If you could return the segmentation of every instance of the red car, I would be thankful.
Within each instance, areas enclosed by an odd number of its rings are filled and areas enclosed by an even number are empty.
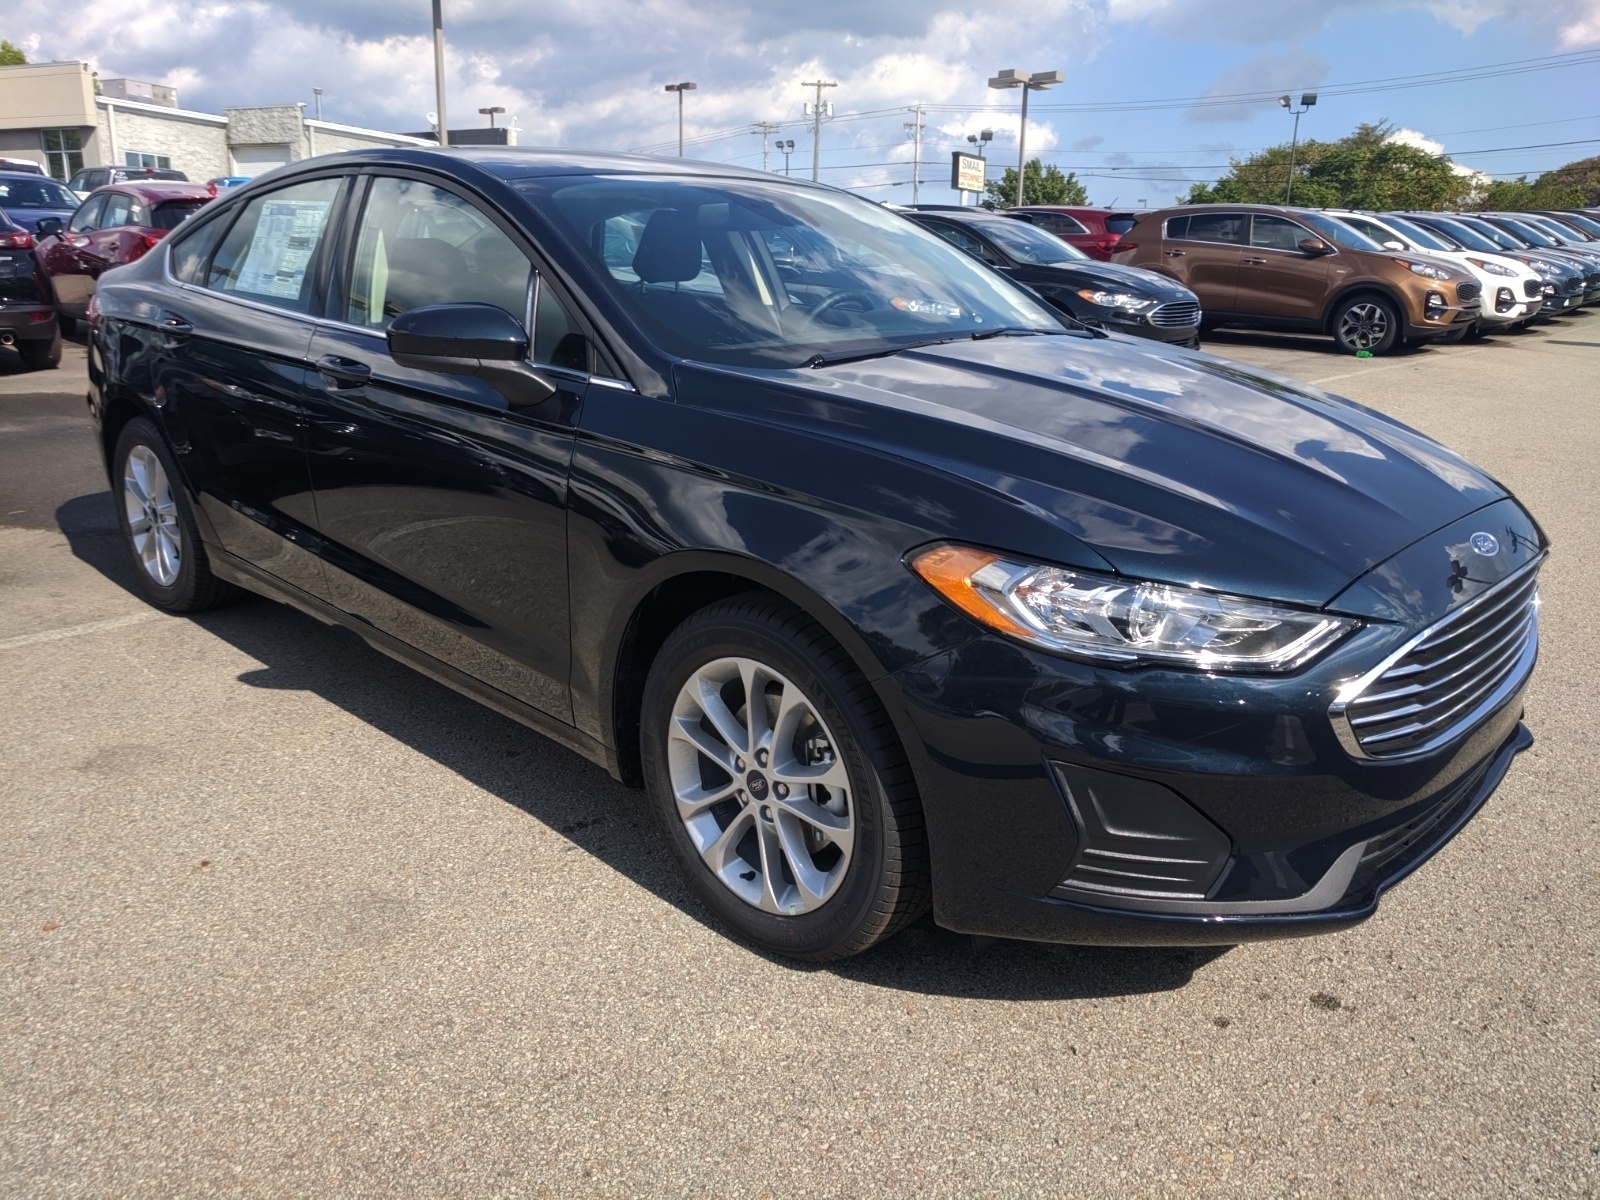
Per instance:
[[[91,192],[62,229],[59,218],[39,221],[38,259],[51,289],[56,310],[65,329],[70,330],[73,319],[85,317],[98,277],[107,270],[138,260],[184,219],[213,198],[214,191],[201,184],[156,181],[110,185]]]
[[[1102,208],[1030,205],[1006,210],[1006,215],[1024,220],[1058,236],[1096,260],[1110,262],[1122,235],[1132,228],[1138,219],[1138,214]]]

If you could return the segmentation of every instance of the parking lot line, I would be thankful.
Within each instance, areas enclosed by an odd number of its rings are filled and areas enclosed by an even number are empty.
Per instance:
[[[164,615],[155,611],[130,614],[120,617],[20,635],[0,641],[0,652],[33,645],[52,642],[109,631],[152,620]]]

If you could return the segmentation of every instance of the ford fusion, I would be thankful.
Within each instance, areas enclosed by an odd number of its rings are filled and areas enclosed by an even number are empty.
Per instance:
[[[1216,944],[1345,928],[1373,914],[1381,893],[1437,852],[1486,802],[1530,737],[1520,718],[1536,651],[1537,574],[1548,544],[1536,522],[1498,483],[1436,442],[1363,407],[1266,373],[1156,342],[1064,327],[1035,297],[902,216],[840,191],[729,168],[596,154],[403,149],[313,158],[219,197],[139,262],[102,276],[91,315],[89,400],[135,574],[152,605],[187,613],[258,592],[332,622],[641,787],[669,848],[711,915],[753,944],[807,961],[833,960],[871,947],[926,911],[952,931],[1070,943]]]

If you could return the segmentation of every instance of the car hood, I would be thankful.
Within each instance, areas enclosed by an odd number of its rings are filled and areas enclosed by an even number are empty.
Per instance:
[[[37,227],[40,220],[53,217],[61,220],[65,224],[76,210],[72,209],[26,208],[10,208],[5,211],[12,220],[32,234],[37,235]]]
[[[1195,299],[1190,291],[1174,281],[1146,269],[1090,260],[1084,261],[1073,260],[1067,263],[1046,265],[1033,265],[1018,269],[1019,278],[1037,286],[1057,282],[1063,286],[1086,287],[1108,290],[1134,290],[1143,295],[1168,299]]]
[[[913,350],[893,356],[808,370],[775,371],[716,368],[783,383],[766,417],[857,442],[904,459],[913,459],[1004,499],[1019,519],[1002,523],[1007,544],[992,529],[949,528],[940,532],[1086,567],[1109,566],[1130,575],[1312,605],[1325,605],[1358,576],[1428,534],[1507,495],[1494,480],[1437,442],[1374,411],[1271,372],[1142,340],[1069,336],[1002,337]]]

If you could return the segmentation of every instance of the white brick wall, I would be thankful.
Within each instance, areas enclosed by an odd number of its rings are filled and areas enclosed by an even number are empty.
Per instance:
[[[201,182],[229,173],[226,127],[220,122],[193,119],[177,115],[182,110],[168,110],[175,115],[155,116],[117,104],[113,109],[97,104],[99,163],[89,163],[86,154],[86,165],[122,165],[126,152],[133,151],[170,156],[173,167],[184,172],[192,181]]]

